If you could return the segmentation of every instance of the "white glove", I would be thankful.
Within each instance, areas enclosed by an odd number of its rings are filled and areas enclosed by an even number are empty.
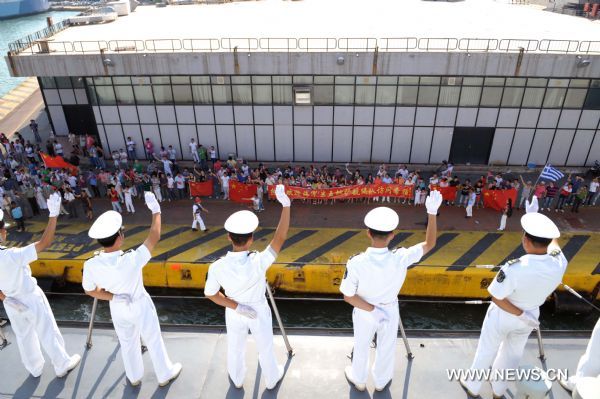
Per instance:
[[[389,316],[388,316],[386,311],[383,309],[379,307],[375,306],[373,310],[370,313],[377,323],[378,324],[389,320]]]
[[[534,213],[538,212],[539,206],[537,197],[534,195],[531,201],[531,202],[528,200],[526,200],[526,204],[525,209],[526,209],[526,213]]]
[[[534,315],[527,311],[523,311],[521,315],[517,317],[523,322],[530,327],[534,328],[538,328],[540,324],[538,320]]]
[[[159,204],[154,194],[150,192],[146,191],[144,195],[145,202],[148,208],[152,213],[152,214],[161,213],[161,209]]]
[[[291,203],[290,199],[285,192],[285,188],[284,185],[280,184],[276,186],[276,188],[275,192],[277,200],[281,203],[282,207],[290,207]]]
[[[49,213],[49,217],[58,217],[60,212],[61,204],[62,198],[61,200],[61,195],[58,193],[54,193],[50,195],[50,197],[46,200]]]
[[[6,297],[3,302],[5,306],[8,306],[20,313],[27,311],[30,308],[18,300],[10,297]]]
[[[443,199],[442,195],[439,191],[435,190],[433,190],[426,199],[425,204],[427,211],[428,214],[433,215],[437,215],[439,207],[441,206]]]
[[[124,303],[128,305],[130,305],[132,301],[131,300],[131,296],[128,294],[114,294],[112,300],[112,302],[119,303]]]
[[[256,319],[257,317],[257,312],[251,307],[246,305],[240,304],[238,304],[235,310],[236,312],[237,313],[248,318],[252,319]]]

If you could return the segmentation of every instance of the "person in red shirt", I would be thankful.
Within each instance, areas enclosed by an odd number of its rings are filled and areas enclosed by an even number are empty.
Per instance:
[[[218,159],[214,162],[213,167],[215,172],[217,172],[222,168],[221,161]]]
[[[122,213],[122,209],[120,204],[119,201],[119,196],[117,192],[114,187],[111,187],[109,193],[109,197],[111,201],[112,209],[117,212]]]
[[[146,153],[147,159],[152,160],[153,160],[154,156],[154,145],[150,139],[148,138],[147,137],[144,143],[144,147],[146,151]]]

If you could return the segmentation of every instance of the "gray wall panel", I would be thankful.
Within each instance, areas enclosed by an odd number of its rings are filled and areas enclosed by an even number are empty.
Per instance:
[[[391,144],[393,133],[393,127],[386,127],[376,126],[373,133],[372,158],[372,163],[385,163],[389,162],[390,157],[391,153]]]
[[[312,136],[313,126],[300,126],[296,125],[294,128],[294,156],[295,161],[303,162],[301,161],[312,162],[312,157],[313,143]]]
[[[193,160],[192,155],[190,149],[189,144],[192,138],[198,143],[197,133],[195,125],[180,125],[178,126],[180,138],[181,141],[182,151],[180,155],[183,159],[188,160]]]
[[[410,145],[413,132],[413,127],[395,127],[393,134],[393,140],[391,162],[398,163],[408,163],[410,156]]]
[[[534,133],[535,129],[516,129],[515,134],[514,140],[511,152],[509,159],[509,164],[516,165],[525,165],[527,162],[528,154],[533,138]]]
[[[567,158],[570,146],[574,135],[574,130],[568,129],[569,130],[562,129],[558,129],[556,132],[554,141],[551,149],[549,158],[548,162],[556,166],[560,166],[565,165]]]
[[[583,164],[592,144],[595,132],[592,130],[578,130],[575,135],[573,144],[570,152],[567,159],[567,165],[579,165]],[[595,154],[596,156],[600,156],[599,152]],[[594,153],[591,153],[593,157]]]
[[[119,105],[118,110],[122,124],[137,124],[139,123],[137,110],[135,106],[120,106]]]
[[[177,121],[178,124],[194,124],[196,123],[195,119],[194,110],[193,106],[177,105],[179,106],[175,106],[175,109]]]
[[[156,109],[159,124],[173,124],[177,123],[174,106],[170,105],[166,105],[162,106],[157,104]]]
[[[495,133],[489,160],[489,164],[499,165],[505,165],[509,155],[510,146],[515,132],[515,129],[496,128]]]
[[[416,107],[396,107],[395,125],[408,126],[413,126],[414,122],[415,112]]]
[[[275,157],[277,161],[286,162],[293,161],[294,152],[293,151],[293,126],[289,125],[275,125]],[[275,115],[277,116],[277,111]]]
[[[182,150],[179,139],[179,134],[177,125],[159,125],[163,146],[167,149],[170,144],[176,151],[177,159],[182,159]],[[184,155],[189,157],[189,149],[186,142],[183,143],[185,151]]]
[[[333,106],[314,106],[314,123],[320,125],[333,125]]]
[[[236,125],[236,135],[238,152],[237,155],[245,159],[252,160],[256,160],[255,148],[254,127],[250,125]]]
[[[314,162],[331,162],[332,158],[332,150],[333,126],[314,126]]]
[[[352,162],[357,162],[366,163],[370,162],[371,150],[371,143],[373,131],[373,128],[369,126],[354,126],[353,139]]]
[[[199,124],[210,124],[214,123],[214,118],[213,107],[211,106],[194,106],[194,108],[196,116],[196,123]]]
[[[444,160],[448,160],[452,141],[453,133],[453,128],[449,127],[436,127],[434,131],[433,141],[432,146],[429,162],[434,163],[440,163]]]
[[[234,108],[235,124],[252,124],[254,123],[252,106],[245,106],[241,105],[239,106],[235,105]]]
[[[351,158],[351,154],[352,146],[351,148],[352,138],[352,127],[342,126],[334,126],[333,153],[333,162],[348,162]]]
[[[66,136],[68,133],[68,129],[64,113],[62,106],[48,106],[48,110],[53,123],[54,133],[59,136]]]
[[[433,128],[427,127],[416,127],[414,130],[414,136],[412,145],[411,158],[411,163],[428,163],[431,141],[433,132]]]
[[[257,159],[265,161],[271,161],[275,160],[274,153],[274,130],[273,126],[266,126],[256,125],[255,130],[257,146],[256,150],[257,152]]]
[[[540,165],[544,165],[548,156],[554,134],[554,129],[536,129],[535,134],[529,158],[527,162],[530,163],[534,163]]]
[[[219,158],[222,160],[226,160],[230,154],[236,154],[236,148],[234,127],[230,125],[216,125],[216,129],[219,147]]]

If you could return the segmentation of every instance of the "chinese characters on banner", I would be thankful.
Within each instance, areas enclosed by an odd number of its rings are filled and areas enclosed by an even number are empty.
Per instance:
[[[399,198],[412,198],[413,194],[412,187],[394,184],[371,184],[369,185],[359,185],[334,188],[316,189],[297,187],[286,187],[286,194],[293,199],[309,199],[313,200],[324,199],[343,199],[362,198],[384,196]],[[275,199],[275,186],[269,186],[268,190],[270,198]]]

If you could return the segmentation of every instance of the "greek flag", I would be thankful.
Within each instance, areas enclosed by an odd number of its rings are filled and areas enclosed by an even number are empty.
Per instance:
[[[564,177],[564,174],[557,169],[553,167],[550,165],[546,165],[541,173],[540,178],[545,179],[552,181],[556,181],[559,180]]]

